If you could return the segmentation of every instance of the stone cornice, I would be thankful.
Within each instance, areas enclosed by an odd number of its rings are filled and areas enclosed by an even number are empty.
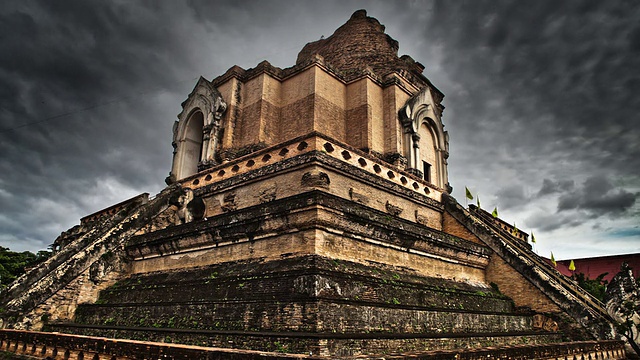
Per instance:
[[[222,75],[212,80],[213,86],[217,87],[227,82],[233,78],[237,79],[242,82],[248,81],[262,74],[266,74],[280,81],[284,81],[289,78],[301,73],[314,66],[317,66],[344,84],[349,84],[355,82],[364,78],[368,78],[378,85],[384,88],[394,85],[398,86],[410,95],[415,94],[426,86],[428,86],[438,94],[439,102],[445,96],[423,76],[419,76],[402,70],[389,73],[384,78],[380,78],[372,69],[368,68],[348,73],[345,73],[336,68],[319,55],[316,55],[312,58],[304,61],[291,67],[283,69],[272,65],[266,60],[261,62],[255,67],[246,70],[238,66],[234,66],[229,69]]]

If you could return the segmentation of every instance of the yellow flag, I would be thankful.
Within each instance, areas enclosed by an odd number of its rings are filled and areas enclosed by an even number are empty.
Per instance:
[[[536,240],[533,232],[531,232],[531,236],[532,240],[531,238],[532,243],[536,243]]]
[[[573,260],[572,259],[568,268],[571,271],[575,271],[576,269],[575,265]]]
[[[551,253],[551,259],[550,257],[551,263],[555,266],[553,267],[557,267],[557,263],[552,252]]]
[[[465,185],[466,196],[469,200],[473,200],[473,196],[468,188]]]
[[[492,215],[495,219],[496,217],[497,219],[498,215],[497,207],[495,207],[492,213]]]
[[[479,193],[477,196],[476,194],[477,206],[479,208],[481,208],[479,197]]]

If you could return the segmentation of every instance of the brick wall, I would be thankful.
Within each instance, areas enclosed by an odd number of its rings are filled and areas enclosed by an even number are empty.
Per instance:
[[[493,253],[486,271],[487,281],[497,284],[501,292],[514,300],[516,306],[523,306],[528,307],[537,312],[544,313],[556,313],[561,311],[559,307],[552,302],[547,296],[532,284],[497,255]]]
[[[447,212],[444,212],[443,217],[443,223],[442,228],[444,232],[461,238],[476,243],[483,244],[476,236]]]

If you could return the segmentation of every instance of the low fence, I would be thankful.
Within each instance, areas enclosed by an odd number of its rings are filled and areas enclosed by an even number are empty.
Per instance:
[[[324,357],[295,354],[286,354],[234,349],[213,348],[178,344],[149,342],[119,339],[113,339],[56,333],[40,332],[4,329],[0,331],[0,351],[5,351],[38,359],[101,360],[154,359],[215,360],[219,359],[242,360],[296,359],[329,359]],[[496,360],[500,359],[527,360],[537,359],[542,360],[611,360],[626,359],[623,341],[608,340],[606,341],[589,341],[535,345],[522,345],[503,347],[475,349],[430,351],[422,353],[375,356],[357,356],[352,359],[419,359],[442,360]]]

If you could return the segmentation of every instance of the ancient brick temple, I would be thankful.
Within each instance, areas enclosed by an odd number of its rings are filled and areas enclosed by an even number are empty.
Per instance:
[[[330,37],[305,45],[292,68],[280,69],[265,61],[248,70],[235,66],[211,81],[201,78],[185,101],[173,129],[173,165],[164,190],[151,199],[147,193],[86,217],[56,241],[60,248],[52,258],[16,281],[2,296],[2,349],[32,356],[93,359],[190,358],[215,359],[377,357],[391,353],[438,359],[624,359],[624,350],[602,305],[532,252],[524,234],[515,234],[507,224],[476,207],[465,209],[451,197],[447,173],[448,137],[443,124],[443,94],[422,74],[424,66],[407,55],[398,57],[398,43],[384,32],[384,26],[361,9]]]

